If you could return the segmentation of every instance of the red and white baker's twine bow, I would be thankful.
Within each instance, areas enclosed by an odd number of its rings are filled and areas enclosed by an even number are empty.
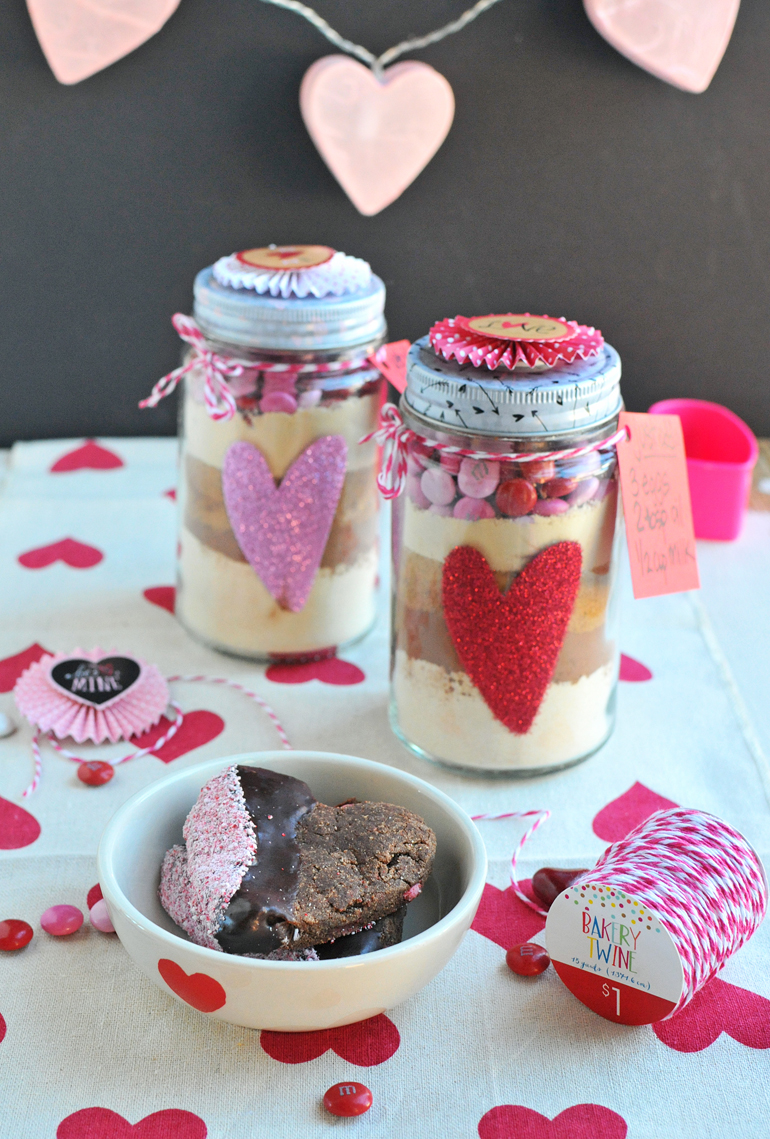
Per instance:
[[[512,889],[519,899],[531,909],[542,916],[546,916],[547,911],[542,908],[522,891],[518,883],[517,861],[526,843],[539,828],[550,816],[551,812],[547,810],[531,810],[520,812],[509,812],[497,814],[490,813],[471,816],[474,821],[492,821],[513,818],[527,818],[534,817],[535,821],[524,834],[512,855],[510,876]]]
[[[374,440],[382,447],[381,468],[377,478],[378,487],[386,499],[396,498],[402,493],[406,485],[408,452],[410,444],[417,443],[444,453],[458,455],[462,457],[488,461],[525,463],[578,458],[596,451],[609,449],[627,438],[627,429],[623,427],[610,437],[579,447],[565,450],[518,453],[499,453],[479,451],[452,445],[423,436],[406,426],[397,407],[392,404],[386,404],[381,408],[378,428],[361,439],[361,444]]]
[[[767,884],[760,860],[744,837],[717,817],[695,810],[676,809],[657,812],[617,843],[609,847],[592,870],[573,883],[570,890],[587,884],[624,891],[630,898],[649,908],[668,932],[680,956],[684,975],[684,989],[676,1006],[665,1020],[674,1015],[709,981],[757,929],[767,909]]]
[[[232,419],[236,412],[236,401],[226,382],[226,378],[241,376],[246,368],[255,366],[251,362],[217,354],[208,348],[205,337],[193,319],[178,312],[172,318],[172,322],[181,339],[192,346],[193,350],[189,361],[163,377],[155,384],[149,397],[139,403],[140,408],[153,408],[164,398],[172,393],[184,375],[197,367],[204,371],[204,402],[209,415],[215,421]]]
[[[284,749],[292,750],[292,746],[282,725],[272,708],[255,692],[242,685],[228,679],[201,675],[193,676],[178,675],[167,678],[169,683],[178,682],[198,682],[224,685],[240,691],[253,700],[265,711],[275,728]],[[36,791],[40,783],[42,775],[42,760],[39,746],[41,738],[46,738],[52,747],[62,755],[80,764],[88,761],[88,757],[76,754],[64,748],[54,739],[52,734],[36,731],[33,736],[32,743],[35,770],[33,780],[23,793],[23,797],[28,797]],[[164,734],[147,747],[116,758],[109,757],[108,762],[113,766],[156,752],[176,735],[183,723],[184,715],[178,703],[172,700],[170,703],[176,713],[176,717]]]

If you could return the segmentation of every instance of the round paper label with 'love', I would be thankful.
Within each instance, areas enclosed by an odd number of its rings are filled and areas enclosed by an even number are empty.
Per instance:
[[[566,322],[546,317],[540,317],[527,314],[492,314],[484,316],[469,318],[457,317],[455,323],[471,332],[494,339],[525,341],[537,341],[563,339],[573,337],[578,330],[569,326]]]
[[[611,886],[579,883],[559,894],[549,910],[545,931],[548,952],[559,977],[576,997],[590,1009],[609,1020],[628,1025],[652,1024],[666,1017],[677,1005],[684,987],[684,976],[680,956],[672,939],[656,915],[638,900]]]
[[[326,263],[334,256],[335,250],[324,245],[291,245],[289,246],[273,246],[256,248],[237,253],[235,258],[247,267],[265,270],[284,271],[312,268]]]

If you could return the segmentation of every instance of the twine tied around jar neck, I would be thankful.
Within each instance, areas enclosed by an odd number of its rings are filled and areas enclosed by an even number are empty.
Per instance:
[[[516,453],[500,453],[480,451],[452,445],[423,436],[406,426],[397,407],[392,404],[386,404],[381,408],[378,428],[360,439],[361,444],[374,440],[382,447],[382,460],[376,483],[385,499],[394,499],[401,495],[406,486],[408,450],[411,443],[418,443],[440,452],[479,460],[523,463],[550,460],[566,460],[580,457],[596,451],[610,449],[628,437],[628,430],[624,426],[610,437],[580,447],[563,450]]]
[[[177,312],[172,318],[173,325],[181,339],[192,346],[193,351],[188,362],[162,377],[154,386],[149,397],[139,403],[141,409],[152,408],[173,392],[184,375],[199,366],[204,372],[204,402],[209,416],[216,421],[228,420],[234,417],[236,410],[236,401],[226,382],[227,377],[236,377],[242,375],[245,369],[254,367],[252,362],[219,355],[209,349],[204,335],[193,318]]]

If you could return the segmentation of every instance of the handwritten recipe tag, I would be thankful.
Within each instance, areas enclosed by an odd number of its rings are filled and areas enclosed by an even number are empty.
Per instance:
[[[627,427],[631,437],[618,445],[621,486],[634,595],[637,599],[700,588],[683,436],[679,416],[622,412],[619,425]]]

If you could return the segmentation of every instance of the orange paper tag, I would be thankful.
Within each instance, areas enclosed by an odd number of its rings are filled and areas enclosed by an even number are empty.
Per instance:
[[[407,339],[382,345],[370,359],[373,364],[399,393],[403,393],[406,387],[406,362],[410,344]]]
[[[638,599],[700,588],[683,436],[679,417],[674,415],[654,415],[622,412],[619,425],[627,427],[631,437],[618,445],[620,477],[634,597]]]

